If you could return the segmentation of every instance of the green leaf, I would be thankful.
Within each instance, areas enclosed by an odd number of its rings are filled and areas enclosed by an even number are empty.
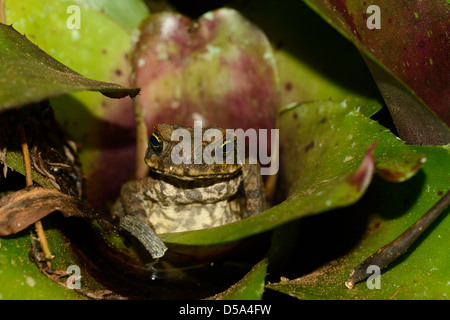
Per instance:
[[[71,92],[83,90],[90,90],[99,91],[110,97],[123,97],[127,95],[134,96],[138,93],[138,89],[128,89],[113,83],[107,83],[89,79],[70,69],[48,55],[31,42],[25,37],[19,33],[11,26],[0,24],[0,40],[2,44],[0,51],[0,63],[2,67],[0,71],[0,81],[1,85],[0,98],[0,111],[44,100],[59,95]]]
[[[357,215],[364,215],[366,221],[362,238],[349,253],[312,273],[295,280],[286,280],[268,285],[271,289],[279,291],[301,299],[447,299],[450,294],[448,283],[448,272],[450,265],[448,250],[450,221],[448,215],[449,209],[446,210],[403,256],[386,269],[381,271],[380,289],[370,289],[365,282],[358,283],[353,289],[347,289],[344,284],[353,268],[378,249],[396,238],[433,206],[449,189],[450,175],[450,153],[448,147],[424,147],[415,147],[428,157],[421,172],[407,182],[396,184],[377,179],[365,197],[356,205],[347,209],[348,219]],[[374,280],[367,280],[372,285]],[[349,224],[355,225],[350,219]]]
[[[11,168],[25,176],[26,172],[22,152],[18,151],[8,151],[6,155],[7,165]],[[45,177],[34,170],[32,170],[32,178],[35,182],[44,187],[53,189],[54,187],[47,177]],[[1,160],[0,161],[3,164]]]
[[[160,235],[164,241],[182,244],[203,245],[232,241],[270,230],[287,222],[303,217],[319,213],[354,203],[363,195],[372,178],[373,170],[377,171],[381,176],[392,181],[403,181],[408,179],[418,171],[424,160],[423,155],[415,150],[415,147],[406,145],[382,126],[359,113],[355,107],[348,106],[346,102],[336,103],[329,101],[320,101],[306,104],[290,106],[282,110],[279,118],[280,148],[280,185],[288,196],[285,201],[257,215],[240,221],[215,228],[186,232]]]
[[[239,282],[229,288],[225,291],[218,294],[210,298],[214,300],[261,300],[264,292],[264,287],[267,270],[267,266],[268,262],[266,258],[257,263]]]
[[[125,1],[121,0],[75,0],[76,3],[82,4],[93,8],[100,12],[103,12],[117,22],[131,30],[135,29],[143,19],[149,15],[149,11],[145,3],[141,0],[129,0]]]
[[[28,257],[31,245],[30,235],[26,232],[22,232],[19,236],[2,237],[0,240],[0,299],[10,300],[35,299],[60,300],[73,299],[81,299],[84,297],[73,290],[67,289],[55,282],[49,280]],[[78,264],[70,256],[70,247],[66,245],[60,245],[66,242],[57,229],[46,230],[46,235],[55,257],[53,260],[53,266],[56,270],[60,269],[65,270],[71,265]],[[82,276],[88,276],[83,271]],[[60,280],[65,282],[65,279]]]

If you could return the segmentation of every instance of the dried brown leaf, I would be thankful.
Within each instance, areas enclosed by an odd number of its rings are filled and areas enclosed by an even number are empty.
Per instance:
[[[81,201],[71,196],[62,193],[58,191],[35,186],[31,186],[5,196],[0,199],[0,236],[5,236],[17,233],[23,230],[32,224],[53,212],[58,211],[67,217],[77,216],[78,217],[86,217],[90,215],[90,209],[84,205]]]

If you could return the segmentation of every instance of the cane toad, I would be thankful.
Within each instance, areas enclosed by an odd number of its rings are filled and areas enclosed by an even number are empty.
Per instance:
[[[208,129],[214,129],[221,133],[223,139],[210,139],[214,141],[195,140],[195,133],[194,128],[175,125],[157,124],[150,138],[145,159],[150,169],[149,177],[139,180],[129,181],[122,186],[120,198],[122,211],[119,215],[133,215],[144,221],[154,229],[157,234],[193,230],[218,226],[239,220],[261,212],[265,209],[265,200],[263,184],[259,164],[240,164],[236,162],[237,147],[236,138],[227,136],[226,130],[216,127],[207,127],[200,129],[203,138]],[[217,159],[223,157],[223,163],[216,161],[206,163],[208,159],[198,162],[195,157],[200,153],[206,152]],[[172,139],[172,133],[178,129],[183,129],[190,135],[181,139]],[[188,150],[181,148],[181,142],[184,138]],[[233,161],[225,161],[232,151]]]

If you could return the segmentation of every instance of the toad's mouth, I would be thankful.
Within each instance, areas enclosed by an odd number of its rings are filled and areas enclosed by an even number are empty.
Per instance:
[[[219,173],[215,172],[205,173],[197,171],[192,170],[188,171],[176,168],[169,168],[164,170],[155,168],[150,166],[150,171],[162,177],[169,177],[175,179],[186,181],[203,180],[215,180],[228,179],[232,178],[236,176],[240,173],[240,170],[236,170],[231,172],[221,172]]]

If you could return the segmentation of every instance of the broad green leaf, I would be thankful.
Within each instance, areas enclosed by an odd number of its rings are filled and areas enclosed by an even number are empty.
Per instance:
[[[57,300],[78,299],[84,298],[74,290],[70,290],[48,279],[38,268],[35,263],[28,258],[31,245],[30,234],[24,231],[17,236],[4,237],[0,238],[0,299],[10,300],[35,299]],[[70,257],[70,246],[66,244],[58,229],[46,230],[46,235],[54,255],[53,266],[56,270],[66,270],[71,265],[76,265],[77,261]],[[82,271],[82,276],[89,276],[86,274]],[[65,281],[67,277],[60,280]]]
[[[26,172],[25,171],[25,167],[22,152],[16,151],[8,151],[6,157],[7,163],[9,168],[14,168],[14,170],[20,173],[25,176]],[[55,188],[52,184],[49,180],[49,179],[38,173],[34,170],[32,170],[32,178],[35,182],[44,187],[51,188]],[[1,160],[0,163],[2,163],[3,164]]]
[[[264,287],[267,270],[267,265],[268,263],[267,258],[261,261],[254,266],[248,273],[245,277],[225,291],[218,294],[210,298],[214,300],[261,300],[264,292]]]
[[[412,146],[406,145],[399,139],[377,123],[365,117],[353,107],[348,106],[345,101],[338,103],[327,101],[320,101],[311,103],[291,106],[282,110],[279,117],[280,149],[280,186],[288,197],[285,201],[257,215],[240,221],[215,228],[186,232],[160,235],[164,241],[182,244],[203,245],[232,241],[272,229],[285,223],[299,218],[319,213],[354,203],[363,195],[372,178],[373,170],[377,171],[381,176],[391,181],[404,181],[414,175],[423,163],[425,157]],[[373,155],[371,150],[374,146]]]
[[[448,271],[450,267],[448,256],[448,250],[450,221],[448,217],[449,208],[429,228],[406,253],[385,270],[381,270],[380,289],[373,288],[374,280],[363,281],[350,290],[345,287],[344,282],[348,279],[350,271],[370,255],[389,242],[395,239],[427,211],[450,189],[450,155],[448,147],[416,147],[417,150],[427,156],[427,161],[420,172],[407,182],[395,185],[377,178],[367,195],[356,205],[346,209],[352,213],[365,216],[365,230],[362,238],[349,253],[312,273],[295,280],[286,280],[268,285],[271,289],[279,291],[301,299],[441,299],[448,300],[450,293],[448,282]],[[351,213],[347,213],[350,218]]]
[[[0,24],[0,40],[2,44],[0,54],[0,63],[2,67],[0,73],[0,103],[1,111],[12,108],[41,101],[56,96],[71,92],[85,90],[92,90],[99,91],[108,96],[119,98],[127,95],[134,96],[138,93],[138,89],[127,89],[117,84],[111,83],[106,83],[86,78],[62,64],[48,55],[9,25]]]
[[[90,7],[94,8],[98,11],[103,12],[110,17],[115,21],[131,30],[135,29],[143,19],[149,15],[149,11],[145,3],[141,0],[129,0],[125,1],[121,0],[75,0],[76,3],[83,4]]]

